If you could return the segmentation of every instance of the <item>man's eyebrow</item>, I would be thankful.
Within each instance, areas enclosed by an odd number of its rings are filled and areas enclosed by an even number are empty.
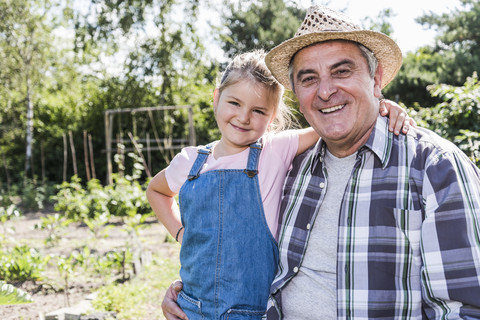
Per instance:
[[[334,69],[340,67],[344,65],[350,66],[354,66],[356,65],[355,62],[350,59],[344,59],[338,62],[337,62],[330,66],[330,69]],[[302,69],[301,71],[300,69],[296,75],[296,79],[299,80],[303,75],[308,74],[315,73],[315,70],[313,69]]]
[[[338,62],[333,64],[330,68],[330,69],[334,69],[339,67],[343,65],[354,66],[355,64],[355,62],[349,59],[344,59]]]
[[[315,73],[316,72],[312,69],[302,69],[301,71],[300,69],[296,75],[296,79],[298,80],[305,74]]]

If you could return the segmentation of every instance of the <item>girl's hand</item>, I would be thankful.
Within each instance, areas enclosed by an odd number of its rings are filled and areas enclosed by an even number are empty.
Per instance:
[[[404,134],[406,134],[411,126],[416,127],[416,123],[414,119],[408,116],[406,110],[396,103],[390,100],[382,99],[381,98],[379,111],[382,116],[386,116],[388,115],[390,119],[389,124],[389,131],[394,133],[395,135],[399,135],[401,129]]]

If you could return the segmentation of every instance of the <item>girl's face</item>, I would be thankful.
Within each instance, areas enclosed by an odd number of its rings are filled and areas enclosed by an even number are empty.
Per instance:
[[[275,114],[274,107],[268,98],[268,92],[264,86],[249,80],[242,80],[232,85],[228,86],[220,92],[216,89],[214,95],[214,109],[217,123],[222,136],[219,145],[221,145],[222,155],[235,154],[247,148],[252,143],[258,140],[265,132],[269,124],[273,121]]]

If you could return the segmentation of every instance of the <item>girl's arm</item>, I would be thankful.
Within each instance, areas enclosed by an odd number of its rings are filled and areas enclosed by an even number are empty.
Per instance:
[[[146,193],[147,198],[155,214],[160,221],[166,228],[173,237],[176,237],[178,231],[182,226],[180,218],[180,212],[178,206],[174,197],[176,193],[170,190],[165,175],[165,169],[163,169],[151,180],[147,188]],[[183,231],[182,229],[178,235],[178,242],[182,243]]]
[[[317,142],[319,138],[319,136],[313,128],[309,127],[308,128],[302,129],[297,130],[299,137],[299,141],[298,148],[296,154],[297,155],[298,155],[306,151],[306,150]]]
[[[409,129],[409,126],[416,126],[416,121],[410,118],[404,108],[392,101],[384,99],[380,100],[380,106],[379,111],[382,116],[386,116],[388,115],[390,119],[389,124],[389,131],[394,132],[395,135],[399,135],[401,129],[403,133],[407,133]],[[307,128],[298,130],[299,136],[299,142],[298,149],[296,155],[301,154],[318,141],[319,136],[312,127]]]
[[[380,114],[383,116],[387,116],[387,114],[390,119],[389,124],[389,131],[394,133],[395,135],[399,135],[401,130],[405,135],[408,131],[410,126],[416,127],[416,123],[414,119],[410,118],[407,113],[406,110],[396,103],[390,100],[382,99],[380,101]]]

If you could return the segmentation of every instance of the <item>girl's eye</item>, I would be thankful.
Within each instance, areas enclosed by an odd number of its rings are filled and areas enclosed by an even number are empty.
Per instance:
[[[236,101],[233,100],[228,102],[230,105],[236,106],[240,106],[240,104]]]
[[[265,112],[261,110],[256,109],[254,110],[253,111],[253,112],[263,115],[265,115]]]

